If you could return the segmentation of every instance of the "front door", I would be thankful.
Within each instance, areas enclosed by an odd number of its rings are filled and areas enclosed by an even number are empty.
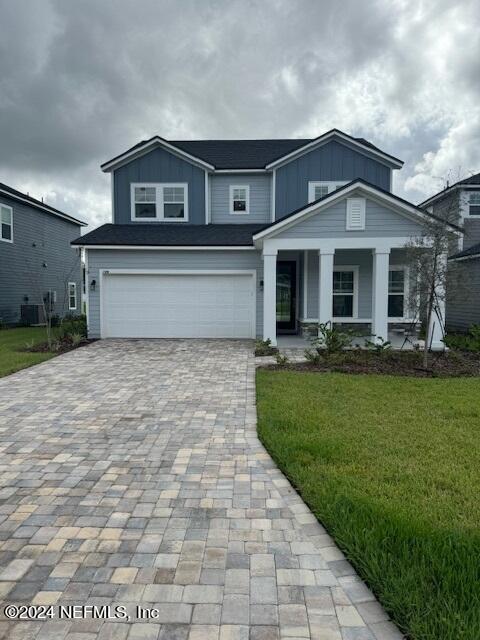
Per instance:
[[[296,331],[296,263],[292,261],[277,261],[277,268],[276,295],[276,309],[277,331],[288,333]]]

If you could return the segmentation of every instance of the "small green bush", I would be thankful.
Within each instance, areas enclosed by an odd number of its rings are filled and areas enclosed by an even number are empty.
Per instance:
[[[475,324],[470,327],[468,334],[447,334],[444,339],[446,346],[453,350],[476,352],[480,352],[480,325]]]
[[[83,338],[87,338],[87,325],[85,316],[81,315],[82,316],[66,316],[62,321],[56,332],[58,339],[63,339],[74,334],[79,334]]]
[[[286,366],[290,363],[288,356],[285,355],[278,352],[275,355],[275,357],[277,365],[282,366]]]
[[[265,340],[256,340],[255,345],[255,356],[261,357],[262,356],[270,356],[278,354],[278,349],[271,344],[271,339]]]
[[[318,337],[312,337],[311,342],[312,346],[316,349],[319,354],[323,351],[328,355],[336,353],[339,353],[351,345],[352,340],[355,335],[352,331],[344,330],[330,323],[325,323],[318,326]]]
[[[378,337],[378,341],[374,341],[368,340],[365,341],[365,346],[368,350],[380,355],[385,352],[390,351],[392,347],[391,342],[380,337]]]

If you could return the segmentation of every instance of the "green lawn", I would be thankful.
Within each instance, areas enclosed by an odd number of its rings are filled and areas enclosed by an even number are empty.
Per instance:
[[[258,370],[257,389],[260,438],[277,462],[404,632],[416,640],[478,640],[480,636],[480,378],[428,379]]]
[[[46,330],[42,327],[24,327],[19,328],[0,330],[0,377],[11,374],[16,371],[44,361],[53,357],[58,354],[52,353],[34,353],[22,351],[28,342],[29,344],[32,340],[36,343],[46,342]]]

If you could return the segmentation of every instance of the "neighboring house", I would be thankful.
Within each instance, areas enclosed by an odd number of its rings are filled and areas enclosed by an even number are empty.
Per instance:
[[[404,163],[365,140],[334,130],[312,140],[244,140],[168,141],[157,136],[139,144],[102,165],[103,171],[112,173],[112,221],[74,241],[72,245],[86,248],[89,335],[93,337],[196,337],[269,338],[275,345],[278,333],[300,333],[304,327],[322,321],[366,327],[366,333],[387,338],[389,326],[411,324],[407,304],[408,273],[403,246],[421,233],[428,212],[392,194],[392,173]],[[432,346],[442,348],[440,328],[437,323]]]
[[[0,322],[7,324],[25,323],[32,324],[41,324],[45,322],[44,308],[48,309],[53,314],[62,316],[68,313],[81,314],[81,268],[80,251],[71,248],[70,242],[78,236],[84,223],[50,206],[4,184],[0,184]]]
[[[446,217],[450,222],[454,222],[464,227],[464,234],[459,239],[457,250],[453,250],[449,260],[452,265],[452,285],[447,290],[446,321],[447,329],[454,331],[467,331],[472,324],[480,324],[480,172],[450,186],[426,200],[420,205],[436,215]]]

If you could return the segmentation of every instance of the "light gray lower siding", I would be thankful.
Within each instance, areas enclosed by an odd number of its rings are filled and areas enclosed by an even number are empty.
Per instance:
[[[480,259],[474,259],[456,263],[452,265],[451,286],[447,288],[446,321],[447,331],[467,331],[474,324],[480,324]]]
[[[271,223],[271,175],[233,174],[235,175],[210,175],[211,211],[211,222],[215,224]],[[238,215],[230,214],[230,185],[248,185],[250,196],[248,215]]]
[[[94,338],[100,337],[100,302],[99,269],[148,269],[197,270],[256,270],[257,274],[256,299],[256,331],[258,336],[262,336],[263,326],[263,312],[262,293],[260,289],[260,282],[263,278],[263,265],[260,253],[252,250],[223,251],[207,250],[178,251],[174,250],[163,251],[158,250],[88,250],[88,284],[94,279],[97,283],[95,291],[89,291],[89,337]]]

